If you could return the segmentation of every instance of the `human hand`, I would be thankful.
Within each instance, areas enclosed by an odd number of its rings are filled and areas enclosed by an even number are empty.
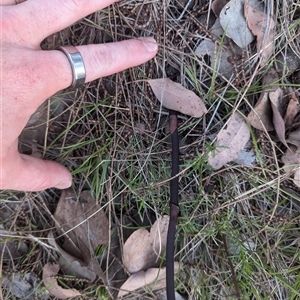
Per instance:
[[[0,126],[0,189],[5,189],[29,191],[37,191],[52,187],[66,188],[71,185],[72,178],[70,172],[63,166],[55,162],[42,160],[34,157],[18,153],[18,137],[27,123],[30,117],[46,99],[57,92],[70,86],[72,82],[72,70],[66,55],[61,51],[56,50],[48,51],[41,50],[40,45],[41,41],[48,36],[67,27],[73,23],[89,14],[112,4],[116,0],[28,0],[16,5],[16,0],[0,0],[1,17],[0,54],[1,73]],[[148,38],[141,40],[130,40],[119,42],[99,45],[77,46],[85,64],[86,74],[86,82],[115,73],[127,68],[141,64],[154,57],[157,51],[157,45],[153,39]]]

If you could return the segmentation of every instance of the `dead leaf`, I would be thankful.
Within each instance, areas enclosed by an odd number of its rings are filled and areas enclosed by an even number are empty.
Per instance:
[[[271,68],[267,70],[267,71],[264,75],[262,81],[263,87],[264,85],[264,90],[268,92],[276,90],[278,85],[277,83],[279,79],[279,77],[277,71],[273,68]]]
[[[269,96],[267,92],[262,92],[258,101],[254,108],[253,108],[249,114],[248,113],[247,119],[251,126],[262,131],[266,130],[268,131],[272,131],[274,130],[274,126],[272,120],[272,109],[271,104],[269,100]]]
[[[145,270],[151,267],[159,266],[162,257],[166,251],[167,231],[169,219],[168,215],[162,218],[158,218],[151,228],[150,232],[145,229],[139,229],[132,233],[125,243],[123,249],[123,262],[126,267],[130,273],[135,273],[141,270]]]
[[[290,127],[295,117],[298,113],[300,111],[300,107],[298,99],[296,94],[295,91],[291,91],[290,99],[284,118],[285,126],[288,127]]]
[[[241,49],[246,49],[249,44],[254,40],[254,36],[248,27],[246,20],[244,16],[244,10],[243,6],[244,2],[243,0],[231,0],[224,6],[220,13],[220,22],[227,36],[231,38]]]
[[[300,150],[297,146],[291,145],[286,151],[283,155],[282,158],[282,162],[284,163],[284,167],[283,168],[285,172],[290,173],[294,171],[293,178],[293,182],[296,186],[300,187],[300,167],[299,169],[300,163]],[[297,145],[300,146],[300,144]]]
[[[231,49],[223,47],[220,48],[220,46],[215,44],[212,40],[208,39],[204,39],[206,40],[202,41],[195,51],[195,53],[198,57],[202,57],[206,55],[209,55],[210,59],[210,67],[216,71],[218,75],[221,75],[228,79],[230,79],[234,73],[233,65],[229,62],[230,58],[234,55],[231,51]],[[237,54],[241,53],[241,50],[237,49],[237,46],[235,49]],[[216,32],[213,34],[217,34]]]
[[[238,158],[238,152],[244,148],[250,137],[250,132],[247,124],[244,120],[238,113],[234,113],[229,120],[225,128],[220,131],[217,136],[216,145],[215,143],[216,148],[214,152],[210,152],[209,155],[208,162],[214,169],[218,169],[225,165],[225,164]]]
[[[228,2],[228,0],[214,0],[212,3],[211,8],[213,11],[216,17],[219,17],[220,13],[222,9]]]
[[[154,254],[155,253],[157,257],[156,261],[158,258],[162,258],[166,251],[166,245],[167,237],[169,222],[169,216],[163,216],[162,218],[158,218],[151,228],[150,233],[150,239],[152,242]]]
[[[300,170],[299,165],[300,167],[300,129],[297,129],[289,134],[288,138],[286,140],[287,143],[289,143],[289,146],[285,153],[283,154],[282,159],[283,164],[284,162],[284,166],[283,168],[285,172],[290,173],[294,171],[293,178],[293,182],[296,186],[300,187]]]
[[[53,233],[51,230],[48,235],[48,240],[50,245],[52,245],[57,251],[60,255],[59,263],[61,268],[66,274],[75,276],[77,278],[81,278],[86,279],[92,282],[96,279],[96,273],[88,269],[87,264],[79,259],[74,257],[59,246],[56,242],[54,238]]]
[[[204,104],[200,97],[199,97],[193,92],[185,88],[180,84],[174,82],[168,78],[161,78],[159,79],[148,80],[148,84],[149,83],[155,95],[165,108],[174,110],[193,117],[199,117],[208,112]]]
[[[276,91],[277,87],[276,81],[278,80],[278,75],[274,68],[270,68],[263,77],[262,82],[264,89],[259,98],[255,106],[252,110],[247,117],[248,122],[255,128],[262,131],[273,131],[274,129],[273,119],[272,106],[269,97],[269,92]]]
[[[275,21],[271,16],[266,14],[262,11],[257,10],[256,8],[252,7],[250,3],[246,3],[249,1],[245,1],[245,16],[249,27],[251,31],[257,38],[257,51],[260,52],[261,62],[260,66],[264,66],[267,62],[274,50],[275,44]]]
[[[152,290],[152,291],[160,289],[165,287],[166,283],[166,269],[165,267],[160,269],[158,268],[151,268],[146,271],[141,271],[137,273],[131,275],[123,285],[122,285],[118,294],[118,298],[121,298],[131,292],[143,287],[147,288],[147,290]],[[178,274],[179,269],[179,265],[176,261],[174,264],[174,275]]]
[[[45,286],[49,292],[51,294],[59,299],[67,299],[77,297],[82,295],[77,290],[73,290],[65,289],[59,286],[56,279],[54,278],[58,273],[59,269],[59,265],[57,264],[53,264],[47,263],[43,268],[43,281]]]
[[[298,151],[296,146],[292,145],[286,150],[281,159],[284,164],[284,166],[283,168],[285,172],[289,173],[293,171],[295,167],[296,164],[299,164],[300,160],[300,151]]]
[[[217,40],[221,41],[222,37],[223,38],[222,45],[226,45],[230,42],[229,41],[228,37],[226,37],[224,30],[220,23],[220,19],[218,17],[215,22],[211,28],[209,30],[210,33],[215,36]],[[209,51],[211,52],[207,54],[213,57],[216,55],[211,51],[216,49],[215,48],[215,47]],[[232,54],[229,51],[228,50],[228,56]],[[200,51],[200,48],[198,47],[199,48],[198,50]],[[204,42],[203,40],[202,44]],[[227,57],[226,60],[227,62]],[[232,64],[231,67],[232,69]],[[197,50],[196,51],[197,53]],[[213,67],[213,64],[212,65]]]
[[[300,128],[292,132],[290,132],[288,138],[286,140],[288,143],[293,145],[297,147],[300,147]]]
[[[89,270],[94,272],[104,281],[105,277],[101,268],[97,260],[94,256],[95,251],[98,246],[108,242],[109,234],[109,223],[105,214],[100,205],[96,204],[96,200],[91,195],[89,191],[84,191],[78,197],[71,189],[63,191],[54,216],[57,222],[56,224],[56,228],[59,234],[64,234],[66,231],[69,238],[66,238],[62,248],[74,257],[75,257],[84,262]],[[72,262],[76,264],[80,262]]]
[[[282,116],[283,114],[283,102],[282,104],[283,94],[281,88],[277,87],[276,91],[272,92],[269,93],[269,97],[273,113],[273,124],[276,132],[279,139],[283,144],[287,146],[287,144],[285,138],[285,124]]]

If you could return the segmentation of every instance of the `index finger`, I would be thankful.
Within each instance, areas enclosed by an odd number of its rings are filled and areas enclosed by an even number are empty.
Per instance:
[[[44,0],[28,0],[17,8],[18,12],[22,14],[22,23],[26,26],[27,32],[31,34],[30,38],[31,42],[39,44],[44,38],[69,26],[87,15],[102,9],[115,2],[117,0]]]

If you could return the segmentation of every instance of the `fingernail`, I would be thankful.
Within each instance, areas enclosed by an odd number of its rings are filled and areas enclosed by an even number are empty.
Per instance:
[[[71,186],[72,185],[72,181],[68,180],[64,181],[56,185],[55,188],[61,189],[65,189]]]
[[[142,37],[138,39],[141,40],[145,46],[146,50],[149,52],[156,52],[158,48],[158,46],[155,40],[151,37]]]

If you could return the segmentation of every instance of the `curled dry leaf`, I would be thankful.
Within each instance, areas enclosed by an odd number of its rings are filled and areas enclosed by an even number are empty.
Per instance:
[[[267,130],[268,131],[272,131],[274,130],[272,106],[269,97],[269,93],[276,91],[277,87],[276,81],[278,80],[278,75],[274,68],[270,68],[266,73],[263,78],[262,83],[264,87],[264,91],[260,95],[259,99],[254,107],[247,117],[248,122],[255,128],[263,131]]]
[[[300,129],[298,129],[292,132],[291,132],[286,140],[289,145],[288,149],[286,151],[283,155],[282,157],[282,161],[284,164],[284,170],[288,173],[293,172],[294,170],[294,175],[293,182],[296,186],[300,187],[300,167],[299,169],[300,163]]]
[[[227,36],[231,38],[240,48],[244,49],[254,40],[254,36],[248,27],[246,20],[244,16],[244,10],[243,6],[244,2],[243,0],[231,0],[224,6],[220,13],[220,22]]]
[[[216,148],[214,152],[209,153],[208,163],[215,169],[218,169],[225,165],[225,164],[238,158],[238,152],[244,148],[250,137],[250,132],[247,124],[244,120],[238,113],[234,113],[229,120],[225,128],[220,131],[217,136],[216,145],[215,143]]]
[[[109,223],[105,214],[100,205],[96,204],[96,200],[91,195],[89,191],[84,191],[78,197],[71,189],[63,191],[54,216],[57,222],[55,227],[60,235],[66,233],[69,238],[65,238],[65,242],[62,248],[74,257],[76,257],[80,260],[71,263],[77,265],[81,259],[86,264],[89,270],[95,272],[104,282],[105,278],[103,272],[97,260],[94,256],[95,251],[98,246],[108,242],[109,234]]]
[[[286,113],[284,117],[285,126],[287,127],[287,128],[291,126],[293,121],[295,117],[298,113],[300,111],[300,107],[298,99],[296,94],[295,91],[291,91],[291,93],[289,97],[290,98]]]
[[[166,283],[166,268],[151,268],[146,271],[141,271],[137,273],[131,275],[123,285],[122,285],[118,294],[118,298],[121,298],[131,292],[143,287],[147,287],[147,290],[152,290],[152,291],[160,289],[165,287]],[[174,274],[176,275],[179,269],[179,265],[176,261],[174,264]]]
[[[296,149],[298,148],[297,147],[293,145],[290,145],[289,147],[283,155],[281,160],[284,164],[284,166],[283,168],[285,172],[289,173],[293,171],[296,166],[296,164],[299,164],[300,160],[300,151]]]
[[[130,273],[134,273],[139,271],[148,269],[148,268],[157,266],[161,263],[161,258],[164,254],[166,250],[167,233],[169,218],[168,216],[163,216],[163,218],[158,218],[151,228],[150,232],[145,229],[139,229],[134,232],[127,240],[124,245],[123,250],[123,262],[126,267]]]
[[[43,268],[43,281],[45,286],[49,292],[51,294],[59,299],[68,299],[76,297],[81,296],[81,293],[76,290],[73,290],[65,289],[58,285],[57,280],[53,277],[58,274],[59,269],[59,265],[57,264],[53,264],[47,263]]]
[[[300,129],[299,129],[297,130],[296,130],[292,132],[290,132],[290,133],[287,140],[288,143],[300,148]]]
[[[247,117],[247,119],[251,126],[262,131],[266,130],[270,131],[274,130],[274,126],[272,120],[272,109],[271,104],[269,100],[269,94],[266,92],[262,92],[258,101],[254,108],[251,111]]]
[[[300,149],[295,146],[290,146],[286,151],[282,157],[282,161],[284,164],[284,168],[285,172],[290,173],[294,171],[295,171],[293,177],[293,182],[296,186],[300,187],[300,167],[299,169],[300,163]]]
[[[245,2],[245,14],[248,25],[251,31],[257,38],[257,51],[260,52],[261,62],[261,66],[264,66],[273,52],[275,46],[274,41],[275,43],[275,22],[273,18],[269,15],[268,15],[263,12],[258,10],[251,5],[251,3],[247,3],[249,0]]]
[[[169,223],[169,216],[163,216],[162,218],[158,218],[151,228],[150,233],[150,239],[152,243],[153,250],[157,258],[156,261],[158,258],[162,258],[166,251],[166,247],[167,235]]]
[[[283,93],[281,89],[277,87],[276,91],[272,92],[269,93],[269,98],[270,100],[273,113],[273,122],[275,130],[279,139],[283,144],[287,146],[287,144],[285,138],[285,125],[282,115],[283,117],[283,102],[282,104],[283,98]]]
[[[264,75],[262,80],[262,84],[263,84],[265,90],[269,92],[270,91],[274,91],[276,90],[278,85],[277,83],[279,79],[278,73],[277,72],[274,68],[270,68]]]
[[[185,88],[180,84],[174,82],[168,78],[163,78],[159,79],[148,80],[148,81],[155,95],[165,108],[180,112],[187,115],[194,117],[200,117],[207,112],[204,104],[200,97],[199,97],[193,92]]]
[[[49,244],[53,246],[61,256],[59,261],[60,263],[60,267],[64,270],[66,274],[75,276],[77,278],[81,278],[86,279],[92,282],[96,279],[96,273],[88,269],[88,268],[87,264],[79,259],[74,257],[59,246],[56,242],[54,238],[53,233],[51,230],[48,235],[48,238]]]

